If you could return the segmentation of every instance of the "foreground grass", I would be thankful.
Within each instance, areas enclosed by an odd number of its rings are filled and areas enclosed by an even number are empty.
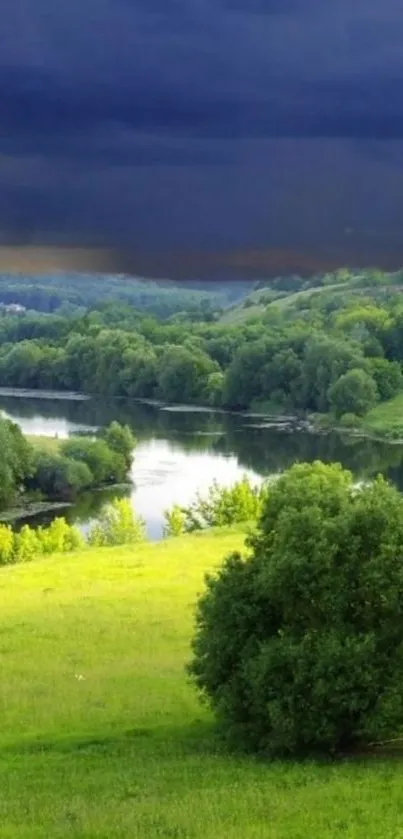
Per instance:
[[[243,533],[229,530],[205,535],[196,535],[138,548],[93,550],[0,570],[0,658],[0,839],[38,839],[64,837],[108,839],[188,839],[297,839],[339,837],[375,839],[392,839],[403,836],[403,763],[390,761],[319,764],[270,763],[228,755],[219,746],[208,709],[201,706],[183,671],[193,624],[193,605],[205,571],[216,566],[226,552],[242,547]]]
[[[391,400],[380,403],[367,413],[362,420],[361,424],[364,429],[380,436],[387,436],[393,438],[403,437],[403,393],[400,393]]]

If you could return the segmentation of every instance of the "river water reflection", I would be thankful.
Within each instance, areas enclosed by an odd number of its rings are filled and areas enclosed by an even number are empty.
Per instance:
[[[131,495],[134,508],[145,519],[149,538],[161,539],[164,510],[176,503],[189,503],[198,491],[205,491],[215,478],[220,484],[230,485],[244,474],[257,481],[283,470],[295,462],[320,459],[326,462],[337,461],[353,471],[358,480],[368,478],[380,472],[390,478],[399,488],[403,488],[403,446],[349,437],[335,433],[320,435],[304,432],[289,432],[268,426],[264,418],[236,415],[186,408],[168,409],[158,405],[106,399],[71,400],[2,395],[0,390],[0,410],[19,424],[26,434],[66,437],[81,431],[93,431],[108,424],[114,419],[130,425],[138,441],[132,473],[133,485],[131,490],[120,490]],[[84,494],[78,503],[66,511],[66,518],[85,527],[94,518],[105,499],[118,493],[114,490]],[[42,524],[53,517],[49,514],[39,517]]]

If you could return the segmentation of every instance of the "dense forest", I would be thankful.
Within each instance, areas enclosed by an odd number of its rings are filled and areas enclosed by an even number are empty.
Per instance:
[[[120,302],[159,318],[165,319],[179,312],[185,312],[191,317],[212,318],[212,313],[225,307],[238,298],[252,286],[248,282],[234,284],[205,282],[196,283],[191,281],[178,286],[168,281],[149,281],[134,277],[90,274],[64,273],[57,273],[49,276],[0,275],[0,303],[4,306],[20,306],[27,309],[45,313],[60,313],[64,315],[85,311],[89,308],[98,307],[100,300],[107,303]]]
[[[175,403],[192,403],[234,410],[257,408],[274,409],[285,412],[329,415],[351,426],[375,405],[391,398],[403,388],[403,302],[401,296],[402,274],[386,275],[375,271],[356,275],[341,271],[308,281],[296,278],[284,282],[280,292],[278,281],[259,288],[231,307],[211,309],[211,317],[180,312],[155,317],[124,301],[104,301],[73,312],[47,314],[30,311],[14,314],[4,310],[0,318],[0,386],[73,390],[119,397],[154,399]]]

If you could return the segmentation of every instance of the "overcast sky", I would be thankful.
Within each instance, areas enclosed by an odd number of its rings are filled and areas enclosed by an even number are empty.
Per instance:
[[[4,244],[10,241],[128,245],[145,250],[275,248],[339,249],[341,262],[349,250],[403,254],[403,5],[401,0],[63,0],[2,0],[0,35],[0,236]]]

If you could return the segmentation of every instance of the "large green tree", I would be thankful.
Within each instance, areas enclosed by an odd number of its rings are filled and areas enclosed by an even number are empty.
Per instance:
[[[157,392],[160,398],[167,401],[188,403],[195,402],[208,402],[209,396],[207,383],[210,376],[220,369],[218,365],[203,352],[191,349],[186,346],[167,346],[162,352],[158,363],[157,386]]]
[[[190,670],[200,691],[208,698],[227,737],[239,745],[271,753],[292,754],[315,750],[336,751],[364,745],[400,733],[403,723],[403,497],[380,478],[368,486],[354,487],[351,475],[339,466],[316,463],[295,465],[269,488],[255,535],[250,540],[251,555],[245,558],[237,554],[228,557],[216,575],[207,578],[207,587],[197,606],[197,624]]]
[[[0,419],[0,449],[1,453],[0,464],[0,508],[4,508],[14,502],[19,493],[23,488],[28,477],[32,474],[33,466],[33,452],[18,426],[8,420]]]
[[[130,468],[133,458],[136,440],[128,425],[122,425],[116,421],[113,421],[110,425],[105,428],[102,433],[102,437],[112,451],[123,457],[127,470]]]
[[[330,406],[338,418],[348,413],[361,416],[374,406],[378,398],[378,392],[376,383],[372,377],[362,369],[352,369],[341,376],[330,386],[328,395]]]

